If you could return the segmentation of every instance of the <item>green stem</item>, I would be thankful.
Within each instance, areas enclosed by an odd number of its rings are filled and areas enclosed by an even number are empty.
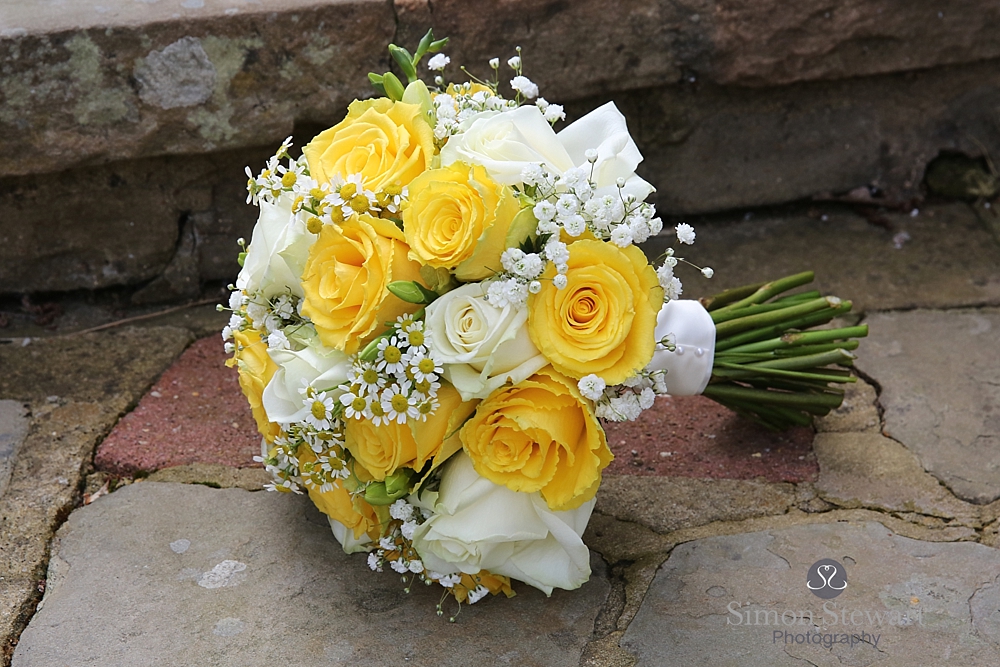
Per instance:
[[[759,342],[729,348],[727,352],[738,353],[758,353],[796,346],[812,344],[845,339],[865,337],[868,333],[868,325],[797,333],[787,333],[779,337]]]
[[[790,301],[777,301],[765,304],[757,304],[734,310],[728,310],[718,311],[713,314],[713,320],[716,325],[733,320],[763,313],[771,312],[785,309],[791,306],[799,305],[803,300],[792,300]]]
[[[810,426],[812,419],[808,414],[796,410],[778,406],[767,406],[739,401],[729,401],[726,405],[740,414],[766,426],[773,430],[781,430],[790,426]],[[755,418],[758,414],[760,418]]]
[[[745,387],[726,383],[708,385],[703,393],[709,398],[718,399],[742,400],[752,404],[758,403],[768,406],[779,406],[802,410],[815,414],[824,414],[839,406],[842,401],[842,396],[822,394],[801,394],[770,391]]]
[[[767,368],[787,370],[799,370],[807,368],[816,368],[832,364],[845,364],[853,361],[856,357],[846,350],[836,349],[824,353],[777,359],[743,365],[746,368]]]
[[[781,379],[773,377],[760,377],[743,381],[754,388],[769,390],[773,389],[810,394],[817,393],[823,393],[840,396],[844,396],[844,390],[838,387],[830,386],[825,382],[810,380],[801,380]]]
[[[717,336],[716,352],[724,351],[742,345],[770,338],[782,334],[790,329],[800,329],[825,323],[840,315],[850,312],[851,308],[851,302],[845,300],[840,306],[821,310],[799,318],[795,318],[772,326],[761,329],[748,331],[720,341]]]
[[[776,295],[802,285],[812,282],[815,274],[811,271],[807,271],[764,284],[748,296],[726,306],[720,310],[736,309],[755,304],[762,303]]]
[[[868,336],[868,325],[860,325],[858,326],[841,328],[839,329],[794,333],[787,333],[781,338],[790,345],[794,346],[808,344],[819,343],[850,338],[859,338]]]
[[[730,349],[717,355],[717,359],[733,362],[745,362],[764,361],[772,359],[803,356],[831,351],[835,349],[852,350],[859,348],[859,340],[849,340],[832,343],[813,345],[802,345],[791,347],[782,347],[766,352],[743,352]]]
[[[752,294],[767,283],[761,282],[727,290],[719,294],[709,297],[700,300],[703,306],[710,312],[717,310],[733,302],[744,298]]]
[[[859,347],[856,339],[868,335],[867,325],[816,331],[802,331],[829,322],[834,318],[850,312],[852,303],[832,297],[824,297],[816,290],[788,294],[784,293],[812,281],[813,272],[804,272],[766,283],[736,288],[702,300],[716,326],[716,348],[711,380],[703,394],[754,421],[774,430],[811,423],[812,415],[824,415],[843,402],[844,391],[836,386],[857,381],[848,369],[856,359],[850,351]]]
[[[785,307],[769,312],[764,312],[726,321],[716,325],[716,339],[723,339],[742,332],[778,324],[787,320],[812,313],[820,309],[835,307],[840,304],[840,300],[833,297],[820,297],[803,303]]]
[[[724,363],[713,369],[713,377],[734,380],[744,380],[764,376],[772,376],[813,381],[825,383],[830,382],[847,383],[856,381],[852,376],[846,377],[822,373],[820,373],[742,366],[737,364],[728,364]]]
[[[837,349],[848,351],[854,350],[858,348],[860,344],[858,340],[849,340],[832,343],[813,345],[799,345],[792,347],[775,350],[773,353],[777,358],[784,358],[796,356],[803,356],[831,351]]]
[[[786,304],[798,301],[803,301],[816,298],[822,296],[821,292],[817,290],[812,290],[812,291],[797,293],[778,298],[770,303],[784,303]]]

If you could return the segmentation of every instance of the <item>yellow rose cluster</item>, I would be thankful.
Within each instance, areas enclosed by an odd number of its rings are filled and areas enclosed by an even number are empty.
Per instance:
[[[369,76],[379,96],[351,104],[344,119],[320,133],[294,158],[288,141],[247,187],[261,213],[230,300],[231,320],[224,334],[263,440],[261,461],[273,475],[275,490],[306,493],[329,520],[345,551],[368,551],[369,567],[445,587],[458,602],[473,603],[488,593],[512,595],[511,576],[545,591],[578,587],[589,575],[589,552],[581,540],[605,468],[612,460],[601,419],[633,418],[664,390],[648,367],[657,348],[657,319],[666,297],[680,289],[666,268],[654,269],[637,245],[663,226],[646,198],[653,188],[634,173],[641,157],[615,105],[606,105],[557,133],[562,107],[544,101],[515,58],[511,58],[513,99],[502,95],[497,62],[494,81],[446,82],[442,73],[431,88],[416,75],[421,57],[438,73],[450,62],[440,51],[445,42],[428,34],[415,52],[389,47],[407,82],[390,72]]]

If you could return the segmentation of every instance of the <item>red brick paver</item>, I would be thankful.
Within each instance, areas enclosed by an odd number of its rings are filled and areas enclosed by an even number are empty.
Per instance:
[[[218,336],[197,341],[163,374],[133,412],[123,417],[97,451],[96,464],[99,469],[123,475],[192,463],[215,463],[238,467],[256,466],[251,457],[259,453],[259,434],[238,384],[236,370],[224,367],[226,356]],[[616,457],[607,472],[613,474],[627,474],[744,479],[762,477],[770,481],[800,482],[815,479],[818,468],[811,449],[812,429],[798,428],[778,435],[743,419],[704,397],[661,398],[634,423],[607,424],[608,442]]]
[[[216,463],[239,467],[256,466],[251,457],[260,453],[260,439],[248,406],[240,390],[235,369],[225,367],[226,354],[220,337],[214,336],[196,342],[160,377],[134,410],[119,421],[105,441],[99,447],[94,461],[98,469],[124,475],[193,463]]]
[[[780,433],[774,433],[742,418],[706,397],[659,397],[655,406],[642,414],[635,422],[606,424],[608,442],[616,458],[608,468],[607,473],[714,478],[751,479],[762,477],[771,482],[798,482],[815,480],[818,468],[812,449],[813,431],[809,428],[796,428]]]

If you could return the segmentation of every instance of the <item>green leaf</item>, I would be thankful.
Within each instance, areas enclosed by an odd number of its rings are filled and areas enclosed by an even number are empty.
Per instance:
[[[243,267],[244,265],[247,254],[246,252],[240,252],[238,255],[237,260],[240,267]]]
[[[426,288],[419,283],[415,283],[418,288],[422,293],[424,297],[423,304],[429,304],[436,300],[440,295],[436,292]]]

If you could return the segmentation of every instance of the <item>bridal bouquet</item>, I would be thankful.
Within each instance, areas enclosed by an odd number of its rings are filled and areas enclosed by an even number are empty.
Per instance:
[[[671,248],[652,264],[636,245],[664,230],[648,197],[655,189],[634,172],[642,158],[613,102],[556,131],[564,110],[538,96],[538,87],[523,74],[520,53],[508,61],[510,80],[502,82],[500,61],[490,60],[491,77],[450,83],[443,78],[450,61],[429,31],[415,52],[389,47],[408,84],[393,74],[369,75],[379,97],[353,102],[342,122],[314,137],[295,159],[287,139],[258,176],[248,170],[249,199],[261,212],[230,299],[231,321],[222,333],[263,438],[261,457],[277,491],[308,493],[347,552],[367,551],[371,570],[392,569],[408,583],[437,584],[460,602],[474,603],[488,593],[512,595],[511,578],[545,591],[577,588],[588,579],[590,554],[581,537],[590,517],[603,470],[612,459],[601,420],[633,420],[660,395],[703,393],[775,428],[801,423],[838,405],[843,394],[829,384],[853,380],[845,367],[863,327],[800,332],[850,310],[850,304],[814,293],[781,294],[810,280],[811,273],[724,293],[705,303],[678,300],[683,286],[673,271],[681,260]],[[694,242],[694,229],[679,223],[672,231],[681,245]],[[418,67],[427,54],[432,86],[418,79]]]

